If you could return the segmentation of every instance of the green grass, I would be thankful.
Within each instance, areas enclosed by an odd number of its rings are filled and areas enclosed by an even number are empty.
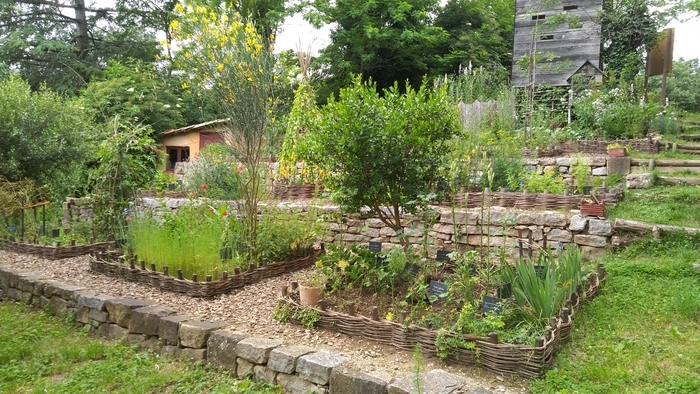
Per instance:
[[[94,339],[74,328],[67,322],[29,308],[22,304],[5,302],[0,304],[0,393],[129,393],[228,393],[269,394],[282,392],[279,388],[246,380],[238,380],[225,373],[193,364],[160,357],[150,352],[140,352],[125,344]]]
[[[700,238],[681,234],[665,235],[662,240],[646,240],[637,242],[625,250],[608,256],[604,260],[609,277],[600,295],[586,305],[576,314],[571,339],[561,350],[552,369],[546,373],[544,379],[533,382],[530,387],[531,393],[700,393],[700,272],[691,266],[700,261]]]
[[[608,209],[608,215],[610,219],[620,218],[662,224],[700,228],[700,191],[700,186],[674,186],[672,187],[656,187],[651,189],[628,192],[622,202]]]

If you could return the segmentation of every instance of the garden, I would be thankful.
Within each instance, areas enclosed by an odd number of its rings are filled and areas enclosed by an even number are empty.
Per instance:
[[[568,112],[551,110],[551,90],[526,97],[501,77],[503,69],[471,68],[453,76],[381,86],[375,81],[357,74],[320,106],[308,56],[299,54],[300,74],[290,98],[279,95],[280,66],[264,34],[234,12],[223,18],[178,5],[172,34],[188,44],[176,61],[192,73],[184,85],[196,86],[212,95],[218,117],[225,119],[220,142],[207,145],[183,165],[184,175],[163,172],[166,158],[151,127],[120,117],[112,118],[92,145],[94,155],[80,172],[65,174],[64,182],[75,185],[70,192],[44,179],[0,178],[0,245],[4,250],[59,259],[89,254],[91,272],[153,287],[165,294],[181,294],[210,301],[271,279],[290,275],[269,314],[290,329],[327,330],[436,358],[449,365],[474,365],[496,374],[532,378],[535,392],[596,391],[575,375],[577,358],[585,359],[585,375],[594,382],[609,375],[592,365],[600,346],[614,387],[624,391],[626,378],[610,354],[623,353],[630,364],[646,350],[666,356],[697,340],[698,300],[691,289],[698,283],[698,270],[688,267],[697,258],[698,204],[697,118],[636,89],[642,76],[589,87],[568,97]],[[650,367],[656,382],[669,392],[698,389],[698,369],[673,363],[667,375]],[[661,344],[633,335],[633,325],[653,317],[664,334]],[[649,183],[676,185],[642,190],[631,188],[631,175],[646,174]],[[5,90],[28,90],[17,77],[0,80]],[[618,219],[650,222],[640,230],[615,224]],[[606,337],[599,343],[590,338],[610,329],[619,341]],[[693,349],[682,352],[682,360],[693,360]],[[661,255],[658,266],[646,253]],[[629,293],[654,305],[640,305]],[[677,284],[684,290],[661,292]],[[657,303],[649,293],[663,294]]]

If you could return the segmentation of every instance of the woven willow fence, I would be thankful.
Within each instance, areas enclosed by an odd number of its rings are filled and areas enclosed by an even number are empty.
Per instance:
[[[650,138],[642,139],[603,140],[590,140],[570,141],[559,143],[547,149],[523,150],[523,157],[557,157],[562,155],[577,153],[607,155],[607,146],[613,143],[616,143],[642,153],[650,153],[654,154],[659,153],[659,142]]]
[[[137,264],[136,260],[127,261],[123,258],[117,258],[109,253],[101,253],[92,257],[90,263],[90,269],[94,272],[108,276],[155,287],[162,290],[180,293],[193,297],[209,298],[228,293],[232,291],[268,278],[275,277],[287,273],[310,267],[324,250],[316,250],[308,256],[285,262],[277,262],[261,265],[257,267],[252,263],[246,271],[241,271],[237,268],[231,277],[225,270],[220,280],[212,281],[211,275],[205,277],[203,282],[198,281],[196,275],[191,280],[183,278],[181,271],[177,270],[177,277],[170,276],[169,267],[163,267],[163,272],[157,272],[153,263],[148,270],[144,261]]]
[[[597,296],[605,276],[605,268],[600,264],[597,272],[593,272],[582,297],[575,293],[557,317],[550,318],[544,337],[538,338],[535,346],[500,343],[495,332],[486,337],[481,337],[466,335],[462,336],[465,341],[474,343],[474,349],[458,348],[448,356],[448,360],[461,365],[478,365],[495,373],[533,378],[540,377],[546,368],[551,366],[558,347],[569,339],[575,313],[584,301]],[[374,311],[372,317],[356,315],[352,306],[350,313],[343,313],[326,309],[322,302],[317,310],[320,316],[317,327],[339,332],[347,335],[364,338],[374,342],[392,346],[405,350],[413,350],[418,343],[427,355],[436,355],[436,339],[439,332],[427,328],[379,319]],[[289,293],[286,287],[282,291],[283,297],[277,301],[290,307],[289,316],[293,316],[302,310],[308,308],[300,304],[297,291]],[[298,319],[290,318],[291,323],[302,325]],[[449,336],[457,336],[453,332]]]
[[[11,238],[9,239],[4,239],[0,241],[0,249],[6,250],[18,253],[31,254],[52,260],[75,257],[88,254],[101,252],[107,250],[110,246],[114,247],[114,242],[103,242],[78,245],[73,240],[69,245],[61,246],[60,241],[53,245],[33,243],[18,242]]]
[[[447,205],[451,203],[463,208],[477,208],[483,206],[488,206],[511,207],[521,209],[574,209],[579,208],[582,196],[565,193],[560,195],[547,193],[532,193],[524,192],[520,193],[500,191],[500,192],[487,192],[463,193],[459,193],[454,196],[450,202],[443,201],[439,205]],[[600,201],[605,201],[606,204],[615,204],[622,199],[622,195],[617,188],[599,188],[593,192]]]

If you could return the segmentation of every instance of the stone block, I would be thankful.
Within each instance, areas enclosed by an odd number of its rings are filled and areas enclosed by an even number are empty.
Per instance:
[[[647,173],[633,173],[635,174],[630,174],[626,176],[626,184],[628,189],[646,189],[651,187],[654,183],[654,178],[653,174]]]
[[[318,353],[314,353],[300,357],[297,361],[296,370],[300,377],[304,379],[320,385],[325,385],[329,382],[332,369],[347,360],[349,358],[331,353],[320,352]]]
[[[604,248],[607,244],[607,238],[603,236],[594,235],[576,234],[574,237],[574,243],[584,246],[590,246],[600,248]]]
[[[251,337],[240,341],[236,347],[236,355],[241,358],[256,364],[265,364],[268,362],[269,356],[272,350],[282,345],[283,341],[278,339],[270,339]]]
[[[33,304],[32,303],[32,299],[33,295],[31,292],[22,292],[21,295],[21,300],[24,304],[29,305]]]
[[[89,322],[89,315],[90,309],[87,307],[83,306],[79,306],[77,309],[76,316],[76,321],[83,324],[88,324]]]
[[[19,275],[17,281],[16,288],[23,292],[27,292],[32,293],[34,292],[35,282],[40,279],[48,279],[40,273],[24,273]]]
[[[254,375],[253,376],[253,380],[257,382],[265,382],[274,384],[278,373],[264,366],[260,365],[255,365],[253,368]]]
[[[371,238],[375,238],[380,237],[380,229],[374,228],[365,228],[360,231],[361,235]]]
[[[503,208],[497,207],[493,207],[490,211],[484,212],[479,221],[479,223],[486,224],[502,224],[507,221],[514,220],[515,216],[513,213],[509,212]]]
[[[570,157],[560,157],[555,159],[557,160],[555,161],[556,165],[560,166],[564,166],[568,167],[572,166],[577,162],[576,158]]]
[[[238,343],[249,337],[246,334],[234,332],[230,332],[223,330],[218,330],[210,333],[207,343],[208,355],[208,362],[212,364],[226,369],[234,373],[237,371],[236,358],[236,348]]]
[[[166,356],[174,358],[180,358],[181,353],[182,349],[176,346],[170,345],[164,345],[161,349],[160,353],[162,356]]]
[[[254,372],[253,368],[254,368],[255,364],[241,358],[237,358],[236,363],[237,368],[236,369],[236,374],[238,377],[243,379],[252,376]]]
[[[376,218],[370,218],[365,221],[365,225],[368,227],[372,228],[376,228],[378,229],[383,227],[386,226],[380,219]]]
[[[78,297],[78,307],[83,306],[99,311],[107,311],[105,304],[106,300],[113,299],[115,298],[104,294],[100,294],[96,295],[90,292],[81,292]]]
[[[444,234],[453,234],[455,233],[455,229],[454,225],[448,224],[437,223],[433,225],[433,231]]]
[[[49,308],[50,304],[50,299],[43,296],[40,296],[39,298],[38,307],[43,310],[47,310]]]
[[[105,306],[109,314],[109,320],[124,328],[128,328],[130,323],[132,310],[150,305],[150,304],[142,300],[123,298],[115,298],[111,299],[105,300]]]
[[[125,338],[125,342],[132,345],[137,345],[141,346],[150,338],[148,335],[142,334],[128,333]]]
[[[46,297],[52,297],[57,296],[67,301],[78,302],[79,292],[86,290],[85,287],[70,285],[54,281],[48,281],[44,284],[43,293]]]
[[[422,386],[422,392],[426,393],[445,394],[456,393],[460,391],[466,383],[465,379],[459,376],[448,373],[442,370],[437,369],[421,374]],[[387,387],[388,394],[413,394],[416,390],[413,374],[403,378],[390,381]]]
[[[107,312],[93,309],[89,309],[89,313],[88,317],[90,321],[98,322],[100,323],[104,323],[108,321],[109,316]]]
[[[383,237],[395,237],[397,234],[394,230],[388,227],[382,227],[380,230],[380,236]]]
[[[226,322],[194,321],[180,322],[179,335],[181,346],[192,348],[205,348],[209,337],[210,333],[228,326],[230,324]]]
[[[585,231],[586,227],[587,224],[589,219],[586,217],[578,214],[573,216],[572,216],[570,221],[569,228],[570,231]]]
[[[314,352],[314,349],[304,346],[282,346],[275,348],[270,352],[268,361],[267,362],[267,367],[275,371],[290,374],[295,372],[297,359],[302,356]]]
[[[595,176],[606,176],[608,173],[608,169],[605,167],[597,167],[592,170],[592,175]]]
[[[332,369],[329,387],[329,392],[333,393],[354,394],[387,394],[387,382],[383,380],[367,374],[350,369],[342,365],[340,365]]]
[[[64,299],[59,296],[52,296],[49,303],[49,308],[52,314],[60,317],[64,317],[67,315],[68,301]]]
[[[553,228],[547,234],[548,242],[572,242],[572,233],[567,230]]]
[[[168,344],[173,345],[179,345],[179,335],[180,323],[188,321],[194,319],[190,316],[182,315],[173,315],[171,316],[161,317],[159,322],[158,327],[157,335]]]
[[[181,349],[180,358],[183,360],[197,362],[205,362],[207,358],[207,349],[183,348]]]
[[[583,253],[585,261],[586,260],[593,260],[601,258],[605,256],[607,252],[605,248],[599,247],[585,246],[581,246],[581,249]]]
[[[120,340],[124,338],[128,335],[128,329],[120,326],[114,323],[105,323],[100,326],[98,330],[98,334],[110,340]]]
[[[589,223],[588,232],[591,235],[597,235],[608,236],[613,233],[613,227],[611,221],[607,220],[595,219],[589,219]]]
[[[283,387],[285,394],[325,394],[326,390],[306,380],[305,380],[294,374],[287,374],[279,373],[276,379],[278,384]]]
[[[131,318],[129,324],[129,330],[133,333],[140,333],[148,335],[158,335],[158,327],[161,317],[164,317],[172,315],[176,313],[175,309],[165,306],[154,305],[131,310]]]
[[[632,161],[628,155],[624,157],[608,157],[606,172],[609,174],[615,174],[626,175],[630,173],[630,165]]]
[[[6,291],[9,287],[9,283],[10,271],[5,269],[4,267],[0,269],[0,289],[4,290]]]
[[[539,226],[560,227],[565,227],[567,223],[566,216],[562,214],[549,212],[543,212],[541,213],[526,213],[518,215],[517,220],[517,224],[522,225],[528,226],[533,225]]]

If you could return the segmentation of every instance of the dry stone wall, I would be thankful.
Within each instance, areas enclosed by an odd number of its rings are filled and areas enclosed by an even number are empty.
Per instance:
[[[164,305],[152,305],[142,300],[112,297],[83,287],[64,284],[46,277],[40,273],[15,270],[0,265],[0,301],[6,300],[20,302],[40,308],[60,317],[72,317],[76,325],[87,328],[91,333],[114,340],[123,340],[171,357],[206,362],[229,371],[235,376],[281,385],[285,393],[294,394],[318,393],[359,394],[411,393],[416,389],[410,376],[387,381],[349,368],[343,364],[349,359],[341,355],[319,351],[303,345],[287,344],[278,339],[253,337],[224,322],[203,321],[191,316],[178,314],[176,310]],[[429,392],[465,392],[466,379],[438,370],[432,370],[420,376],[424,386],[435,390]]]

